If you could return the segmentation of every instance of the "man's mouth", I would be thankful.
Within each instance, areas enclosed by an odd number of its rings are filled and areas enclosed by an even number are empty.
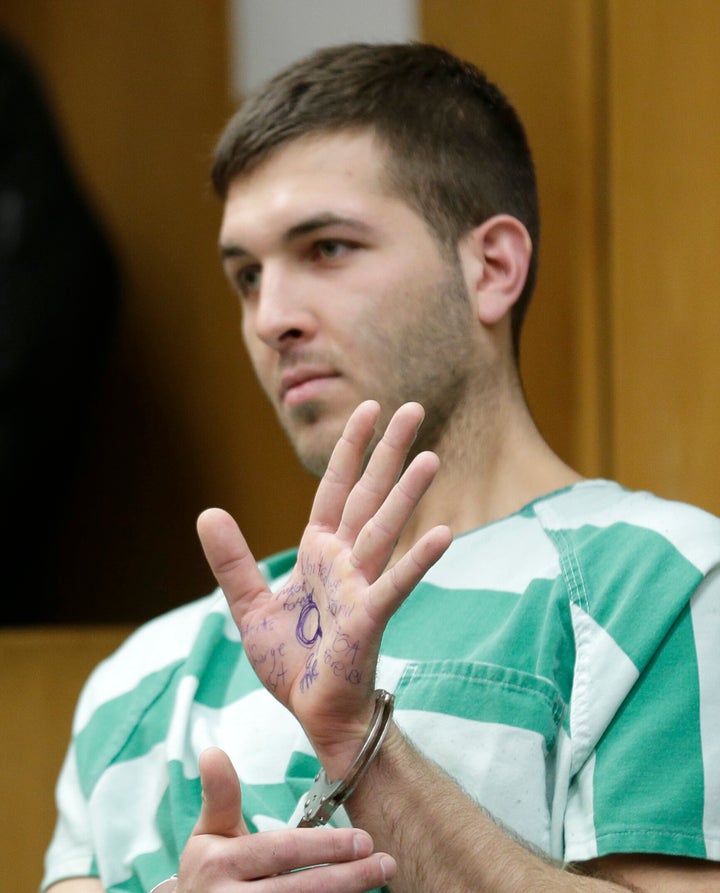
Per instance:
[[[285,372],[281,378],[279,392],[280,403],[290,407],[296,406],[308,401],[321,398],[328,387],[340,377],[338,372],[328,368],[296,367]]]

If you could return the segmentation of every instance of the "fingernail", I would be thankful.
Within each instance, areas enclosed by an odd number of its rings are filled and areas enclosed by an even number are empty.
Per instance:
[[[355,833],[353,836],[353,844],[355,857],[364,857],[368,855],[372,852],[372,842],[368,835],[361,833]]]
[[[394,859],[388,856],[383,856],[380,861],[381,869],[383,873],[383,880],[390,880],[395,874],[397,869],[397,865]]]

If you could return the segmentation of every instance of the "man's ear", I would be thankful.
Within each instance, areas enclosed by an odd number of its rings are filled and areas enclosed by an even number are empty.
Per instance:
[[[532,242],[525,226],[515,217],[503,214],[492,217],[466,235],[460,243],[459,253],[478,318],[484,325],[493,326],[506,317],[523,290],[527,277],[532,251]]]

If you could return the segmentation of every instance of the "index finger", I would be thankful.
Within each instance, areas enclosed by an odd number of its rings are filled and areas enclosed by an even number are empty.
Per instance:
[[[367,832],[354,828],[343,828],[320,827],[302,829],[298,828],[264,831],[234,840],[234,853],[235,873],[238,880],[256,880],[309,869],[314,866],[328,866],[365,859],[373,854],[373,841]]]
[[[373,449],[363,473],[348,496],[338,531],[341,538],[353,541],[364,526],[382,507],[401,475],[424,415],[423,407],[415,402],[407,402],[397,409],[388,423],[382,436]]]
[[[309,518],[309,524],[334,532],[338,528],[347,499],[360,474],[366,451],[373,437],[375,424],[379,416],[380,406],[376,401],[368,400],[360,404],[351,414],[338,441],[333,450],[326,470],[319,484],[313,503]]]

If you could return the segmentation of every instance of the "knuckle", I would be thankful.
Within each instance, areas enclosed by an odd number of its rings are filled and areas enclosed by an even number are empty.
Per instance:
[[[201,888],[226,874],[232,863],[232,858],[229,848],[228,841],[209,836],[198,836],[190,839],[181,858],[180,873],[183,878],[191,878],[193,886],[197,885]]]
[[[352,853],[352,832],[348,832],[346,829],[326,829],[332,832],[329,840],[330,846],[330,856],[329,861],[338,862],[344,861],[350,857]]]

